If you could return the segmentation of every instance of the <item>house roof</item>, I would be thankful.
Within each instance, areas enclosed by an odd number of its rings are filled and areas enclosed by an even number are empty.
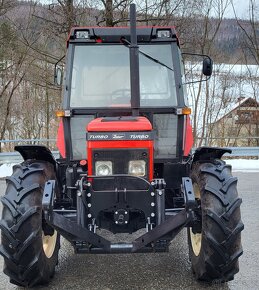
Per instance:
[[[220,117],[215,121],[213,122],[214,124],[217,123],[230,114],[237,109],[241,107],[255,107],[259,108],[259,102],[257,102],[254,98],[248,97],[250,98],[245,98],[237,102],[234,107],[230,108],[230,110],[222,116],[218,116]]]

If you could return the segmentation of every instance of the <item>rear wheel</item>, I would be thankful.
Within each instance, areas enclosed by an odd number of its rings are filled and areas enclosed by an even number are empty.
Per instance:
[[[55,267],[58,261],[58,253],[60,245],[60,238],[56,231],[45,223],[42,213],[42,197],[46,180],[55,179],[55,174],[53,165],[47,162],[41,161],[33,162],[27,161],[19,165],[14,166],[12,176],[7,179],[7,187],[5,195],[2,199],[3,206],[2,219],[0,225],[2,232],[2,243],[0,251],[5,260],[4,269],[4,273],[10,277],[10,282],[20,286],[31,287],[35,285],[48,283],[54,274]]]
[[[192,265],[193,272],[198,280],[204,280],[210,282],[225,282],[233,279],[235,274],[239,271],[238,259],[242,253],[241,238],[241,232],[244,227],[241,220],[240,211],[241,200],[238,196],[236,185],[238,180],[232,176],[230,166],[226,165],[224,161],[216,160],[215,162],[207,163],[198,163],[194,164],[191,174],[196,200],[200,206],[197,213],[200,220],[198,226],[188,228],[188,240],[190,252],[190,258]]]

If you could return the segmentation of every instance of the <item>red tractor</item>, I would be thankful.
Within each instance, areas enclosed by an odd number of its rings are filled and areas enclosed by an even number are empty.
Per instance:
[[[61,118],[58,136],[58,146],[61,156],[57,161],[48,148],[41,146],[16,146],[25,161],[14,167],[12,176],[8,177],[6,193],[2,199],[3,208],[1,224],[2,240],[0,252],[4,259],[4,273],[9,276],[11,283],[28,287],[49,282],[54,273],[60,246],[60,235],[64,236],[73,246],[76,253],[108,253],[167,252],[172,240],[183,228],[187,227],[190,258],[196,279],[217,283],[231,280],[238,271],[238,258],[242,254],[241,233],[244,227],[240,216],[240,200],[237,191],[237,179],[232,177],[231,169],[220,157],[230,149],[201,147],[191,154],[192,134],[189,115],[191,110],[186,106],[184,75],[179,42],[173,27],[136,27],[136,14],[134,4],[131,8],[131,26],[114,28],[89,27],[72,29],[67,44],[66,68],[63,86],[63,109],[57,113]],[[142,229],[140,236],[132,242],[113,243],[102,235],[103,228],[115,235],[119,233],[133,233]],[[204,55],[203,72],[208,79],[212,72],[212,60]],[[56,69],[56,81],[60,83],[60,69]]]

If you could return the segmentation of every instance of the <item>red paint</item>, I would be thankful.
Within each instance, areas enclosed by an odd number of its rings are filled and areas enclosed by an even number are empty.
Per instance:
[[[57,140],[56,144],[59,151],[62,157],[65,158],[66,156],[65,146],[64,129],[63,124],[63,120],[61,119],[59,124],[58,131]]]
[[[123,119],[119,121],[108,121],[102,122],[103,118],[98,118],[90,122],[87,127],[87,131],[90,132],[116,132],[121,131],[119,132],[138,131],[150,131],[152,130],[152,126],[148,119],[144,117],[136,117],[136,120],[123,120]]]
[[[189,115],[186,115],[185,126],[185,131],[184,148],[184,156],[188,156],[193,146],[193,135],[192,128],[191,124],[190,117]]]

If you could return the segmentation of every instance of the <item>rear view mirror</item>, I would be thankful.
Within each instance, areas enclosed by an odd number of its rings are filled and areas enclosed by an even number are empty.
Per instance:
[[[63,70],[64,64],[63,66],[62,61],[65,57],[65,55],[63,56],[55,63],[54,74],[54,84],[60,86],[61,86],[62,82],[63,74]]]
[[[211,58],[209,57],[205,57],[203,61],[203,67],[202,71],[204,75],[209,77],[210,76],[212,75],[213,66],[213,62]]]
[[[62,75],[63,75],[62,71],[60,67],[55,67],[54,82],[56,85],[60,86],[62,83]]]
[[[188,81],[182,84],[190,84],[197,83],[209,80],[212,74],[213,66],[213,62],[211,58],[207,55],[203,54],[189,53],[182,53],[183,58],[184,57],[186,56],[185,62],[187,59],[186,74],[187,78],[188,76],[190,77],[190,81]],[[201,74],[199,77],[200,71],[206,77],[204,78]],[[195,80],[195,76],[196,78],[198,80]]]

